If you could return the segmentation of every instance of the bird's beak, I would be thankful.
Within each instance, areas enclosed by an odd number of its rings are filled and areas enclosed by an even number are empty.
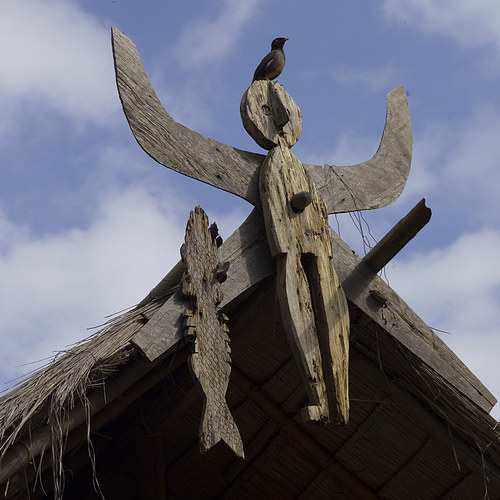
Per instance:
[[[290,38],[285,38],[285,41],[288,41],[289,39]]]

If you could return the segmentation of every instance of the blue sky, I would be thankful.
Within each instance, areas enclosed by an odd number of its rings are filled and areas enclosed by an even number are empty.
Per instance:
[[[377,0],[372,2],[228,0],[170,2],[119,0],[0,0],[0,209],[0,383],[7,389],[10,381],[37,366],[26,363],[45,358],[92,333],[86,329],[105,322],[105,316],[138,303],[178,260],[188,214],[199,203],[227,238],[252,210],[247,202],[156,165],[138,146],[128,127],[116,91],[110,40],[110,26],[117,26],[136,43],[149,78],[166,109],[177,121],[207,136],[242,149],[262,152],[240,125],[239,104],[256,67],[276,36],[290,37],[285,46],[287,65],[279,80],[299,105],[304,118],[302,135],[293,152],[305,163],[348,165],[369,159],[376,152],[385,120],[385,95],[403,82],[407,91],[414,137],[413,167],[403,194],[392,206],[364,213],[364,231],[379,239],[424,196],[433,212],[432,220],[385,270],[390,284],[430,326],[451,333],[439,335],[498,398],[500,394],[500,379],[496,371],[500,350],[500,167],[500,3],[496,0]],[[362,256],[364,252],[361,236],[349,215],[331,219],[331,226]]]

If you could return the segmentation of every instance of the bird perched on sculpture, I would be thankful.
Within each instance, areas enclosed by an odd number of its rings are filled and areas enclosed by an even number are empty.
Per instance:
[[[252,81],[261,80],[272,80],[278,77],[284,69],[286,61],[283,47],[288,38],[277,38],[272,41],[271,50],[262,60],[256,70]]]

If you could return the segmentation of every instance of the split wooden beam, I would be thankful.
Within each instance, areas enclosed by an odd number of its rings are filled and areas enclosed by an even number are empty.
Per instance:
[[[308,172],[290,149],[299,138],[302,126],[302,116],[296,103],[281,85],[266,80],[254,81],[243,96],[240,109],[244,127],[259,145],[270,150],[260,170],[259,186],[267,236],[271,254],[277,261],[277,294],[285,328],[308,394],[309,405],[302,410],[303,421],[347,423],[349,415],[348,374],[349,321],[347,301],[331,262],[332,252],[326,206]]]
[[[188,364],[194,380],[202,396],[203,402],[202,418],[199,431],[200,451],[203,453],[222,440],[232,449],[237,456],[244,458],[243,444],[238,429],[225,399],[231,371],[228,329],[226,323],[228,319],[218,308],[223,296],[220,283],[224,281],[229,267],[229,262],[219,263],[216,225],[211,232],[208,225],[208,217],[201,207],[197,206],[191,213],[186,230],[185,242],[181,249],[182,259],[186,267],[180,285],[179,294],[190,302],[184,312],[184,321],[185,335],[193,341],[193,354],[189,357]]]

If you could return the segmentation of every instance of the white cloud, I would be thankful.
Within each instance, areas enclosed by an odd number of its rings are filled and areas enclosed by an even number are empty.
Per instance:
[[[419,28],[423,31],[447,36],[465,45],[475,47],[480,45],[493,43],[500,50],[500,3],[496,0],[477,0],[472,2],[468,0],[385,0],[384,9],[387,16],[406,22]]]
[[[100,123],[108,121],[111,114],[119,108],[114,82],[110,38],[110,33],[98,23],[94,17],[83,12],[76,3],[62,0],[24,0],[20,2],[2,2],[0,21],[0,65],[3,69],[0,75],[0,93],[3,102],[10,103],[10,116],[21,111],[25,103],[35,104],[43,109],[55,110],[71,118],[82,118]]]
[[[414,198],[418,196],[429,197],[436,203],[440,203],[439,209],[442,215],[449,218],[463,217],[463,228],[470,224],[479,225],[488,224],[499,228],[500,206],[498,202],[500,195],[500,111],[493,105],[480,105],[470,116],[460,122],[428,122],[423,129],[415,131],[412,164],[409,178],[401,199]]]
[[[148,194],[148,190],[141,186],[110,194],[101,202],[97,215],[87,230],[73,230],[40,238],[32,236],[26,227],[17,227],[4,218],[0,218],[0,325],[2,378],[27,373],[27,367],[15,368],[20,365],[50,356],[52,352],[84,338],[90,334],[86,329],[102,323],[104,317],[137,303],[154,287],[179,259],[179,249],[184,237],[185,222],[190,214],[183,201],[168,197],[168,206],[176,209],[166,208],[167,200],[162,203]]]
[[[198,17],[188,24],[174,50],[174,54],[183,66],[201,66],[208,63],[221,62],[233,51],[244,26],[253,18],[260,0],[222,0],[216,3],[221,7],[216,19],[202,18]]]
[[[486,228],[479,231],[462,235],[448,247],[432,251],[426,254],[421,253],[408,260],[395,259],[389,270],[390,284],[398,293],[430,326],[451,333],[451,335],[439,334],[447,344],[496,397],[500,397],[500,382],[496,373],[496,358],[500,349],[500,268],[497,264],[500,244],[500,229]],[[500,407],[495,414],[500,417]]]
[[[372,92],[388,91],[399,84],[397,83],[402,79],[400,73],[393,64],[389,63],[382,67],[371,69],[360,69],[340,68],[335,71],[333,76],[336,82],[340,85],[352,88],[353,86],[366,88]]]
[[[236,56],[239,42],[245,32],[245,26],[255,17],[258,6],[263,0],[218,0],[206,5],[211,14],[201,15],[194,13],[184,22],[181,34],[166,57],[153,68],[146,68],[157,94],[165,108],[176,121],[201,133],[208,135],[215,125],[214,112],[207,104],[218,98],[223,101],[227,98],[226,87],[221,82],[221,72],[213,67],[225,64],[228,68],[236,63],[229,61]],[[172,78],[173,68],[181,67],[182,80],[176,84]],[[203,77],[198,73],[200,69],[204,70]],[[211,65],[210,71],[206,71],[206,65]]]
[[[452,132],[446,124],[429,123],[426,128],[414,136],[413,151],[411,169],[402,197],[411,199],[415,199],[418,196],[424,196],[440,186],[440,177],[443,173],[442,165],[448,162],[447,154],[452,148],[454,144],[454,138]]]
[[[475,303],[477,299],[484,300],[500,286],[500,267],[492,264],[497,260],[500,243],[500,231],[490,228],[474,233],[464,234],[448,247],[434,250],[427,254],[418,254],[410,261],[405,262],[398,260],[391,271],[391,285],[417,310],[425,310],[426,315],[440,321],[449,315],[445,312],[449,310],[457,324],[463,323],[463,319],[458,319],[461,314],[469,314],[473,311],[466,311],[468,303]]]
[[[461,192],[474,197],[480,196],[484,203],[484,196],[492,207],[497,207],[500,194],[500,112],[492,105],[482,105],[474,114],[464,127],[459,131],[457,143],[447,164],[446,173],[453,181],[461,187]],[[497,210],[496,215],[500,215]]]
[[[190,201],[179,197],[163,184],[159,194],[153,176],[122,190],[114,190],[101,195],[92,220],[86,229],[72,229],[59,233],[42,236],[34,235],[27,226],[17,226],[0,213],[0,339],[2,346],[0,353],[0,379],[5,383],[28,372],[33,368],[20,365],[50,357],[55,352],[90,335],[88,328],[102,324],[107,316],[134,305],[144,298],[180,259],[180,251],[190,210],[194,209]],[[220,231],[226,238],[246,217],[239,209],[219,213],[209,212],[210,223],[217,222]],[[7,387],[0,385],[0,391]]]

